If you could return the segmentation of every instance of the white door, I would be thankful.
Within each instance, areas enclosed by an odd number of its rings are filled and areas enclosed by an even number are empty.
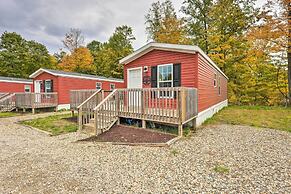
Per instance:
[[[34,86],[35,100],[36,102],[40,102],[41,100],[41,94],[38,93],[41,93],[41,81],[36,81],[34,82]]]
[[[127,88],[142,88],[142,68],[140,67],[141,68],[136,68],[128,69],[128,73]],[[128,103],[131,108],[133,108],[136,106],[140,106],[141,101],[141,97],[140,92],[132,91],[128,93]]]

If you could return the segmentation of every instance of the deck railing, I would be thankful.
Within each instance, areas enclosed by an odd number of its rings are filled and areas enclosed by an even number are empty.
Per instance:
[[[0,100],[0,112],[4,112],[13,111],[11,110],[15,109],[15,101],[16,101],[15,97],[15,93],[11,93],[13,94],[7,94],[3,96],[2,97]]]
[[[57,93],[16,93],[16,107],[21,108],[33,108],[31,109],[37,108],[52,107],[56,107],[58,104],[58,97]]]
[[[90,122],[90,119],[94,118],[94,109],[103,99],[103,92],[100,91],[102,90],[97,90],[92,94],[84,101],[81,104],[77,106],[78,112],[78,119],[79,127],[80,131],[82,129],[82,125],[86,124]],[[83,98],[83,95],[82,96]]]
[[[128,89],[118,89],[118,95],[117,99],[119,99],[118,108],[119,116],[132,118],[149,120],[153,121],[170,123],[175,124],[183,123],[189,120],[197,115],[197,91],[195,88],[173,87],[171,88],[162,88]]]
[[[70,108],[73,110],[77,110],[77,107],[81,104],[86,100],[93,94],[97,91],[97,89],[94,89],[90,90],[71,90],[70,93]]]
[[[159,88],[137,89],[116,89],[108,95],[101,101],[96,99],[99,93],[96,93],[89,98],[82,106],[88,104],[86,116],[84,116],[82,108],[79,109],[79,127],[81,128],[82,124],[89,123],[89,120],[92,119],[92,106],[97,105],[94,109],[95,115],[94,115],[96,134],[106,131],[116,122],[119,117],[141,119],[144,126],[146,120],[179,125],[180,126],[193,119],[197,116],[197,89],[193,88],[177,87],[173,88]]]

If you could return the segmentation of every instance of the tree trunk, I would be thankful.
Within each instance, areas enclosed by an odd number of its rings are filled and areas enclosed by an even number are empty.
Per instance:
[[[289,102],[289,106],[291,106],[291,3],[289,3],[288,10],[288,26],[289,30],[287,31],[289,31],[288,36],[288,94]]]

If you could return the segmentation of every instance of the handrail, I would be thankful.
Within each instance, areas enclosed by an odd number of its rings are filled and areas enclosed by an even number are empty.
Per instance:
[[[94,134],[99,135],[97,134],[102,133],[107,130],[111,128],[112,125],[117,121],[118,117],[118,109],[117,98],[114,98],[117,93],[117,89],[115,89],[105,98],[94,108],[95,120],[95,127],[96,133]]]
[[[118,89],[114,89],[111,93],[100,102],[93,110],[95,111],[101,107],[99,106],[101,106],[113,95],[114,95],[117,90]]]
[[[80,104],[77,108],[78,109],[81,107],[90,100],[98,93],[102,90],[100,89],[98,90],[91,95],[90,97]]]
[[[16,108],[15,103],[15,93],[11,93],[11,94],[5,96],[4,98],[0,99],[0,112],[9,111],[14,110],[12,109]]]
[[[77,107],[78,113],[78,122],[79,130],[81,130],[83,125],[89,123],[91,118],[92,120],[94,117],[94,109],[99,103],[103,98],[103,92],[100,92],[103,90],[98,90],[95,92],[88,98]]]

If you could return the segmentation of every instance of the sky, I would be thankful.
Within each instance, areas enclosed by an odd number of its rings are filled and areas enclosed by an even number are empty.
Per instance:
[[[122,25],[132,26],[134,35],[136,39],[133,44],[134,48],[136,49],[144,45],[147,41],[147,36],[145,32],[145,17],[151,5],[155,0],[0,0],[0,35],[5,31],[12,32],[16,32],[28,40],[34,40],[43,44],[47,47],[50,53],[58,52],[60,48],[63,48],[62,41],[66,32],[73,28],[80,28],[85,38],[85,44],[93,40],[97,40],[102,42],[107,41],[114,31],[115,27]],[[179,10],[184,0],[172,0],[177,11]],[[258,0],[257,6],[261,6],[266,0]]]

